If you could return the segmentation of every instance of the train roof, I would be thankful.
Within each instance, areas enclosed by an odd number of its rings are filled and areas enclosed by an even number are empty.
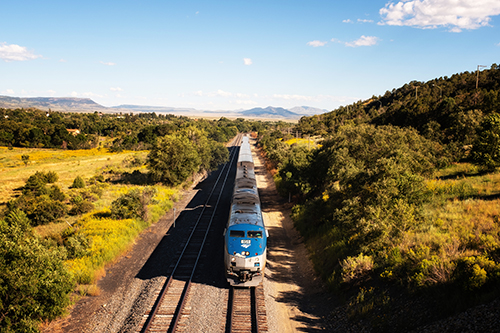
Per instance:
[[[236,225],[244,224],[264,227],[262,216],[260,212],[260,204],[245,204],[241,203],[239,204],[234,204],[232,207],[231,213],[228,225],[230,227]]]
[[[240,148],[238,159],[238,163],[243,162],[249,162],[253,163],[252,152],[251,154],[251,149],[248,137],[244,136]]]

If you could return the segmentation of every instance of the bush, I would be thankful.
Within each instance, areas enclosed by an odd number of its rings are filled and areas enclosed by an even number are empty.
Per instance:
[[[37,332],[40,322],[54,319],[62,314],[70,303],[69,294],[73,288],[73,282],[63,263],[64,258],[58,247],[48,247],[37,238],[29,225],[29,221],[24,213],[17,211],[12,211],[4,221],[0,221],[0,279],[1,283],[0,294],[0,332]]]
[[[40,196],[34,200],[33,210],[28,215],[32,222],[34,226],[39,225],[44,225],[53,222],[67,214],[67,209],[65,205],[59,201],[52,200],[49,196]]]
[[[458,260],[454,276],[457,282],[466,290],[475,290],[480,288],[488,282],[498,282],[500,275],[500,265],[486,256],[475,256],[465,257]]]
[[[349,256],[341,262],[342,271],[342,278],[343,282],[347,282],[348,283],[362,278],[368,274],[373,268],[374,263],[372,258],[370,256],[366,256],[362,253],[355,257],[351,257]]]
[[[112,202],[111,213],[113,218],[122,219],[139,218],[145,221],[148,221],[149,214],[148,205],[153,201],[153,197],[156,192],[155,188],[145,188],[142,192],[138,189],[134,189],[130,190],[127,194],[120,196],[119,198]]]
[[[49,190],[49,195],[51,199],[58,201],[63,201],[66,199],[66,195],[63,192],[60,187],[56,185],[52,185]]]
[[[81,200],[81,201],[74,203],[72,208],[68,211],[69,215],[81,215],[90,212],[95,208],[93,203],[88,201],[89,200]]]
[[[63,233],[63,244],[67,251],[68,259],[80,258],[88,254],[91,243],[87,236],[85,234],[78,232],[73,228],[68,228]]]
[[[25,195],[29,195],[29,194],[37,196],[39,196],[44,194],[48,194],[49,192],[48,188],[46,186],[47,182],[44,174],[40,172],[36,172],[36,173],[30,176],[26,182],[24,187],[23,188],[22,193]]]
[[[56,183],[59,178],[59,177],[56,172],[52,171],[47,171],[49,172],[45,173],[45,179],[47,183]]]
[[[71,188],[85,188],[86,186],[86,184],[84,180],[81,176],[77,176],[74,180],[72,186],[71,184]]]

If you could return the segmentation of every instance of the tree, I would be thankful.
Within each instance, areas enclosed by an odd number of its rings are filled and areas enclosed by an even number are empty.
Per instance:
[[[472,152],[471,152],[474,163],[485,167],[489,170],[493,170],[500,165],[500,114],[494,113],[485,118],[481,125],[481,129],[479,132],[478,138],[474,144]]]
[[[201,161],[195,145],[189,141],[187,137],[179,135],[167,135],[157,139],[150,152],[147,159],[150,174],[153,180],[162,182],[173,186],[178,185],[185,181],[189,176],[198,171]]]
[[[69,294],[73,288],[73,283],[70,275],[64,266],[62,253],[55,247],[46,246],[34,233],[30,226],[30,222],[23,212],[17,210],[10,213],[5,220],[0,220],[0,332],[37,332],[39,323],[45,320],[52,320],[61,315],[70,301]]]
[[[229,151],[223,144],[216,142],[211,141],[211,154],[210,167],[209,165],[210,170],[214,170],[218,168],[219,165],[228,162],[229,158]]]

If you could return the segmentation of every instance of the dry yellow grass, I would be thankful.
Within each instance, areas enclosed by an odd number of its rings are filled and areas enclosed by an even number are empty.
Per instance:
[[[0,147],[0,205],[5,203],[15,196],[15,189],[23,186],[28,178],[37,171],[54,171],[60,176],[57,184],[65,190],[71,185],[75,177],[79,175],[84,178],[88,178],[94,176],[98,170],[110,166],[122,166],[123,160],[130,156],[136,155],[139,152],[134,152],[126,151],[118,153],[112,153],[105,149],[75,150],[43,149],[30,149],[20,148],[8,149],[5,147]],[[26,166],[22,160],[22,155],[29,155],[29,162]],[[138,154],[146,155],[145,151]]]

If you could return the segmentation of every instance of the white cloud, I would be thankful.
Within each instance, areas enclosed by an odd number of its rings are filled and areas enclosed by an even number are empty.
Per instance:
[[[345,43],[346,46],[351,47],[370,46],[376,45],[379,40],[379,38],[374,36],[366,36],[362,35],[360,38],[352,42],[349,42]]]
[[[327,42],[325,41],[313,40],[315,41],[311,41],[307,43],[307,45],[315,47],[319,47],[323,46],[327,44]]]
[[[362,23],[373,23],[373,20],[365,19],[358,19],[357,22]]]
[[[116,64],[117,63],[110,62],[106,62],[100,61],[101,64],[108,66],[115,66]]]
[[[0,58],[6,62],[17,61],[23,61],[35,59],[41,57],[41,55],[36,55],[31,51],[27,50],[27,48],[19,45],[13,44],[8,45],[8,44],[4,42],[0,44]]]
[[[379,12],[382,17],[381,25],[412,26],[425,29],[426,28],[448,27],[450,32],[459,32],[463,29],[476,29],[481,27],[488,26],[492,16],[500,15],[500,1],[495,0],[404,0],[396,3],[388,2]]]
[[[13,89],[8,89],[6,90],[1,92],[1,94],[8,95],[14,95],[14,93],[15,93]]]
[[[110,90],[113,91],[123,91],[123,89],[119,87],[110,87]]]
[[[346,23],[353,23],[353,21],[349,19],[345,19],[347,20],[344,20],[341,22]]]
[[[64,63],[68,62],[64,59],[60,59],[59,62]]]
[[[243,58],[244,64],[247,65],[252,65],[253,62],[252,61],[250,58]]]

